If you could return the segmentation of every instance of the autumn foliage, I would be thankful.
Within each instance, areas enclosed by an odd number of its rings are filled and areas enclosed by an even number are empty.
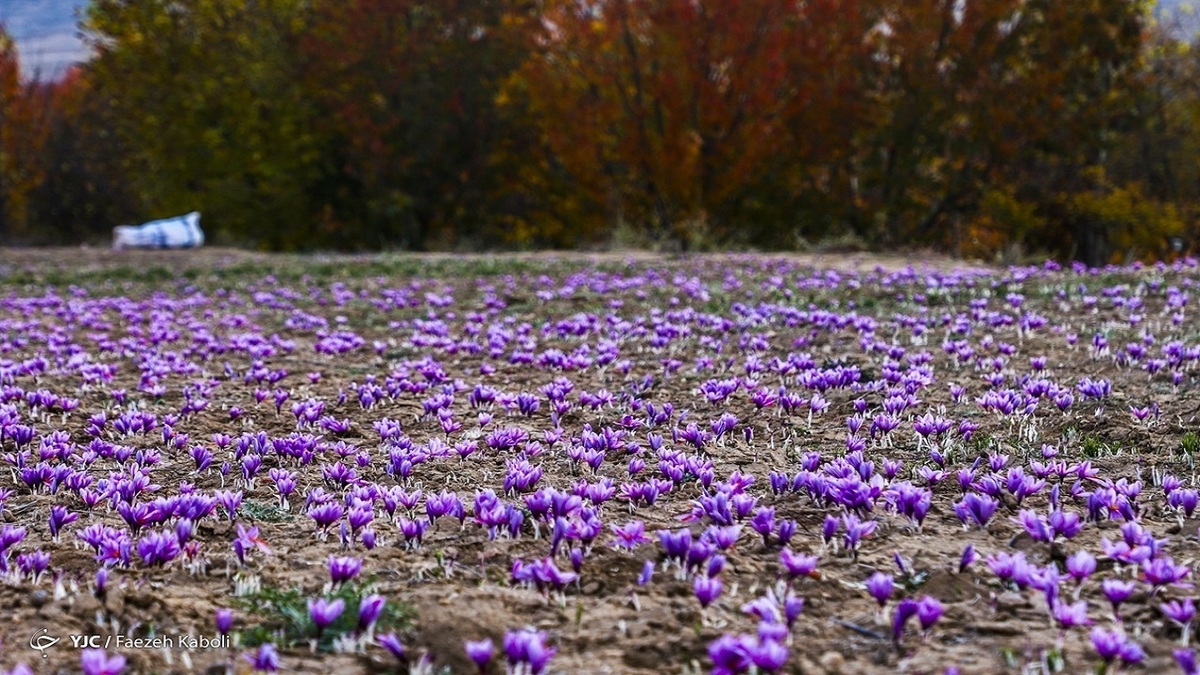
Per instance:
[[[455,248],[606,245],[616,240],[669,248],[813,246],[833,240],[866,247],[930,246],[977,258],[1038,252],[1097,261],[1165,254],[1168,237],[1192,237],[1197,204],[1196,117],[1200,111],[1195,48],[1151,21],[1147,2],[1128,0],[638,0],[95,0],[82,21],[96,56],[59,83],[22,82],[11,43],[0,40],[0,192],[5,236],[11,240],[77,240],[120,223],[199,208],[216,240],[272,248]]]

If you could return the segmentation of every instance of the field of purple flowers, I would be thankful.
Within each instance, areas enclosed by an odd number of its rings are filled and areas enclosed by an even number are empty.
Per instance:
[[[0,256],[0,545],[0,672],[157,672],[646,673],[1197,672],[1193,638],[1200,495],[1193,462],[1200,451],[1200,330],[1191,296],[1200,281],[1198,261],[1094,270],[1053,264],[1005,269],[910,265],[906,261],[752,256],[553,258],[272,257],[230,252]]]

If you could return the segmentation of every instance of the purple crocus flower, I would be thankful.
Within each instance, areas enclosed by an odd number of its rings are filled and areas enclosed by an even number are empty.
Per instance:
[[[233,543],[234,550],[240,564],[244,565],[246,561],[246,553],[254,548],[265,555],[271,555],[271,550],[264,539],[260,536],[258,527],[254,526],[247,528],[239,522],[237,528],[237,536]]]
[[[692,536],[690,530],[683,529],[675,533],[665,530],[658,531],[659,540],[665,551],[667,558],[679,561],[681,563],[685,560],[692,543]]]
[[[702,607],[706,608],[721,595],[723,588],[723,584],[719,577],[712,577],[697,574],[693,579],[693,586],[694,592]]]
[[[910,598],[904,598],[898,603],[893,617],[892,634],[893,643],[898,646],[903,635],[905,625],[910,618],[917,614],[918,606],[918,602]]]
[[[780,560],[789,579],[793,579],[803,576],[818,578],[817,568],[819,563],[819,557],[815,555],[793,552],[787,548],[783,548],[780,553]]]
[[[778,525],[777,534],[779,538],[780,544],[786,546],[795,534],[798,528],[796,521],[788,519],[782,519]]]
[[[1191,649],[1178,649],[1173,652],[1174,658],[1184,675],[1196,675],[1200,674],[1200,667],[1198,667],[1196,653]]]
[[[893,576],[877,571],[864,583],[870,595],[874,598],[881,608],[885,606],[892,594],[894,589],[894,581]]]
[[[723,571],[727,558],[723,555],[719,554],[715,554],[709,559],[706,571],[707,576],[712,577],[718,576]]]
[[[754,514],[750,522],[751,527],[762,536],[764,546],[769,545],[769,538],[775,529],[775,508],[763,506],[759,508]]]
[[[1082,530],[1083,526],[1079,514],[1072,512],[1065,512],[1061,510],[1055,510],[1050,513],[1047,521],[1049,529],[1053,537],[1061,537],[1067,539],[1072,539]]]
[[[245,657],[255,671],[268,672],[277,672],[280,665],[279,657],[276,649],[274,645],[269,642],[260,646],[256,652],[252,655],[248,653]]]
[[[366,596],[361,599],[358,613],[358,620],[356,628],[356,632],[360,634],[366,631],[375,624],[382,612],[386,603],[386,598],[377,594],[372,594]]]
[[[51,507],[49,519],[49,530],[53,539],[57,541],[61,528],[65,525],[75,522],[78,518],[78,514],[69,512],[65,506],[59,505],[55,505]]]
[[[783,607],[784,611],[784,617],[789,629],[803,611],[805,603],[803,598],[798,597],[790,593],[785,596]]]
[[[752,667],[753,663],[742,640],[735,636],[726,634],[709,644],[707,652],[714,665],[713,675],[736,675],[747,672]]]
[[[935,598],[926,594],[918,601],[916,613],[923,632],[928,632],[943,614],[943,608],[940,602]]]
[[[1088,607],[1087,602],[1082,600],[1072,604],[1060,600],[1054,602],[1052,614],[1055,621],[1064,629],[1080,626],[1090,625],[1094,622],[1088,617],[1087,613]]]
[[[1181,625],[1186,625],[1190,623],[1195,615],[1195,606],[1192,598],[1184,598],[1181,600],[1174,600],[1166,602],[1160,605],[1160,610],[1164,616]]]
[[[328,502],[315,506],[308,511],[308,516],[313,519],[321,530],[327,530],[334,523],[339,521],[345,513],[344,507],[340,504],[336,502]]]
[[[1099,627],[1094,627],[1091,632],[1091,641],[1098,654],[1106,664],[1110,664],[1119,657],[1126,640],[1125,636],[1121,632],[1114,630],[1109,630]]]
[[[503,644],[508,661],[514,667],[521,664],[527,664],[531,675],[541,675],[557,650],[546,645],[546,636],[544,632],[527,628],[519,631],[510,631],[504,636]]]
[[[1157,589],[1167,585],[1173,585],[1188,586],[1181,581],[1190,573],[1190,568],[1185,565],[1175,565],[1169,555],[1156,558],[1152,558],[1142,563],[1141,568],[1142,575],[1145,580]]]
[[[963,500],[954,504],[954,512],[963,523],[973,522],[981,528],[986,527],[999,506],[999,502],[993,497],[972,492],[964,496]]]
[[[845,529],[843,536],[843,540],[846,548],[852,552],[852,556],[857,560],[857,550],[859,541],[864,537],[869,535],[876,529],[877,523],[874,521],[863,521],[853,514],[843,514],[842,519],[842,523]]]
[[[705,531],[704,536],[707,540],[716,545],[717,548],[723,551],[731,549],[737,542],[744,525],[738,524],[727,526],[711,526]],[[781,526],[787,523],[793,521],[785,521]]]
[[[220,635],[224,635],[228,634],[232,627],[234,616],[232,610],[225,608],[216,609],[215,618],[215,622],[217,630]]]
[[[1101,585],[1103,593],[1112,606],[1114,616],[1119,617],[1119,606],[1130,598],[1133,594],[1135,590],[1135,584],[1130,581],[1124,581],[1116,579],[1105,579]]]
[[[645,534],[644,522],[635,520],[629,522],[622,526],[613,525],[612,530],[615,538],[610,544],[614,547],[632,550],[644,543],[651,541]]]
[[[9,549],[22,541],[26,534],[26,528],[21,526],[16,526],[5,524],[0,530],[0,556],[3,556]]]
[[[340,597],[329,602],[326,598],[308,599],[309,615],[317,630],[318,635],[324,632],[327,627],[340,617],[344,609],[345,603]]]
[[[785,665],[789,655],[788,650],[779,640],[765,638],[761,637],[753,643],[748,651],[751,661],[761,673],[775,673],[781,670]]]
[[[137,552],[139,556],[147,566],[155,566],[164,565],[179,556],[181,549],[177,536],[174,532],[151,532],[137,542]]]
[[[403,661],[407,659],[407,649],[395,634],[391,633],[376,635],[376,642],[382,646],[398,660]]]
[[[831,514],[827,514],[823,522],[822,531],[822,538],[826,545],[831,543],[839,528],[840,524],[837,518]]]
[[[81,652],[80,666],[84,675],[119,675],[125,671],[126,659],[123,655],[117,654],[110,656],[102,649],[86,649]]]
[[[103,604],[105,603],[107,594],[107,586],[109,573],[107,567],[101,567],[96,574],[93,588],[93,592],[96,598]]]
[[[236,519],[236,513],[242,502],[243,498],[243,493],[239,491],[238,492],[230,491],[221,491],[214,494],[217,502],[225,510],[228,517],[231,522]]]
[[[22,573],[33,577],[36,584],[51,562],[51,556],[49,552],[41,550],[29,551],[18,555],[16,560],[18,568]]]
[[[642,570],[639,575],[636,582],[638,586],[645,586],[651,581],[655,570],[655,563],[651,560],[646,560],[643,564]]]
[[[1140,664],[1145,658],[1145,653],[1142,647],[1136,643],[1130,640],[1126,640],[1126,642],[1121,646],[1120,657],[1123,662],[1127,664]]]
[[[1034,511],[1026,509],[1020,512],[1015,520],[1019,524],[1023,527],[1027,534],[1035,541],[1044,542],[1050,542],[1054,535],[1044,520]]]
[[[1068,575],[1075,580],[1076,584],[1080,584],[1096,570],[1097,563],[1095,557],[1090,553],[1081,549],[1067,558],[1066,565]]]
[[[977,552],[972,544],[968,544],[963,550],[960,559],[958,570],[960,574],[965,572],[978,558]]]
[[[328,560],[328,568],[331,580],[334,585],[338,586],[352,579],[358,575],[362,568],[362,560],[348,556],[342,557],[330,556]]]
[[[486,672],[489,665],[494,655],[494,643],[489,639],[484,639],[479,641],[466,641],[464,648],[469,658],[475,663],[481,674]]]
[[[368,506],[359,506],[351,509],[347,515],[347,521],[350,526],[352,532],[356,533],[371,523],[374,518],[374,511]]]

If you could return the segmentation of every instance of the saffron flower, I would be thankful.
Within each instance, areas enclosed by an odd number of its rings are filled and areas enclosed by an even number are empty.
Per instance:
[[[1082,600],[1072,604],[1060,600],[1053,603],[1053,607],[1052,614],[1054,619],[1063,630],[1078,626],[1090,625],[1094,622],[1088,617],[1087,611],[1088,609],[1087,602]]]
[[[80,665],[83,675],[119,675],[124,672],[126,663],[125,655],[116,654],[110,656],[102,649],[86,649],[81,652]]]
[[[719,577],[711,577],[704,575],[696,575],[693,579],[693,587],[695,595],[703,608],[706,608],[720,596],[723,590],[723,584]]]
[[[958,570],[960,574],[965,572],[978,558],[977,552],[972,544],[967,544],[964,548],[961,555]]]
[[[376,635],[376,642],[382,646],[398,660],[403,661],[407,659],[407,649],[395,634],[391,633]]]
[[[349,581],[358,575],[362,568],[362,560],[348,556],[344,557],[340,557],[330,556],[328,560],[328,569],[331,580],[334,586],[339,586]]]
[[[655,568],[654,562],[651,560],[646,560],[643,564],[642,570],[639,575],[636,582],[638,586],[645,586],[652,580]]]
[[[1194,601],[1189,597],[1181,600],[1175,600],[1163,603],[1160,607],[1160,611],[1169,619],[1181,627],[1181,644],[1188,645],[1191,624],[1196,612]]]
[[[361,634],[365,632],[373,626],[382,613],[387,599],[377,594],[372,594],[366,596],[361,599],[358,613],[358,621],[356,627],[356,633]]]
[[[616,538],[609,543],[614,547],[626,549],[631,551],[642,544],[651,541],[645,534],[644,522],[635,520],[628,523],[622,526],[612,525],[612,531]]]
[[[255,671],[274,673],[278,671],[280,664],[279,656],[274,645],[270,643],[265,643],[258,648],[255,653],[246,655],[245,657]]]
[[[137,542],[137,552],[139,556],[147,566],[160,566],[170,562],[179,556],[181,549],[177,536],[174,532],[152,532]]]
[[[882,572],[876,571],[865,583],[866,588],[872,597],[874,598],[881,608],[884,607],[894,591],[894,580],[892,576]]]
[[[234,550],[240,564],[244,565],[246,561],[246,553],[253,549],[257,550],[265,555],[271,555],[271,550],[264,539],[260,536],[258,527],[254,526],[247,528],[239,522],[237,528],[237,536],[233,543]]]
[[[55,505],[51,507],[49,519],[49,530],[53,539],[57,541],[62,527],[77,520],[79,514],[69,512],[65,506],[59,505]]]
[[[1173,652],[1173,656],[1184,675],[1196,675],[1200,672],[1200,668],[1197,664],[1197,658],[1193,649],[1178,649]]]
[[[310,618],[316,628],[318,636],[322,634],[326,628],[340,617],[345,607],[345,602],[340,597],[331,601],[324,598],[308,599],[308,609]]]
[[[309,510],[307,515],[314,520],[320,530],[327,530],[334,523],[340,520],[343,516],[345,512],[344,507],[340,504],[336,502],[328,502],[315,506]]]
[[[480,673],[485,673],[494,655],[494,646],[490,638],[478,641],[467,641],[464,647],[468,656],[477,667]]]
[[[1114,617],[1120,619],[1119,609],[1120,605],[1129,599],[1133,594],[1135,590],[1134,582],[1115,579],[1105,579],[1101,585],[1103,593],[1110,603]]]
[[[910,598],[904,598],[898,603],[893,617],[892,632],[893,642],[898,648],[904,631],[905,625],[910,618],[917,614],[918,606],[918,602]]]
[[[540,675],[545,669],[557,651],[546,644],[546,636],[544,632],[527,628],[519,631],[509,631],[505,636],[503,642],[504,649],[509,663],[514,669],[522,665],[527,666],[530,675]]]
[[[1066,564],[1067,572],[1070,577],[1075,580],[1077,585],[1081,583],[1096,570],[1097,563],[1095,557],[1090,553],[1086,551],[1080,550],[1068,557]]]
[[[216,609],[215,618],[215,623],[217,631],[220,635],[224,635],[228,634],[232,627],[234,616],[232,610],[225,608]]]
[[[927,633],[932,627],[941,617],[943,613],[943,608],[940,602],[935,598],[926,594],[919,600],[916,608],[916,612],[922,631]]]

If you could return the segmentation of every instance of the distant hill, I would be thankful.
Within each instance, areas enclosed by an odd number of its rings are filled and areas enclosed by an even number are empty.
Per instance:
[[[18,44],[26,75],[48,78],[58,77],[70,64],[87,59],[88,54],[78,35],[75,23],[77,10],[87,4],[87,0],[0,0],[0,22],[4,23]],[[1158,13],[1163,19],[1178,18],[1181,32],[1193,34],[1200,30],[1200,14],[1191,12],[1188,8],[1200,8],[1200,0],[1158,0]]]

